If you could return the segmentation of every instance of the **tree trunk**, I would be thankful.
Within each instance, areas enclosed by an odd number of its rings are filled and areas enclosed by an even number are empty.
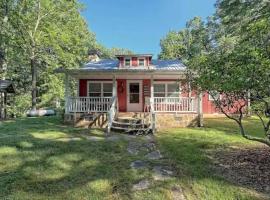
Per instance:
[[[3,118],[6,119],[7,119],[7,108],[6,110],[7,102],[7,92],[5,92],[3,93],[4,97],[3,96],[4,100],[3,98],[4,103],[3,114]]]
[[[201,92],[199,93],[197,99],[198,97],[198,102],[197,102],[198,104],[197,106],[198,108],[197,107],[198,111],[197,109],[198,115],[198,127],[202,127],[204,126],[203,123],[203,117],[202,102],[202,94]]]
[[[5,80],[6,78],[7,65],[6,58],[6,49],[4,48],[0,48],[0,72],[1,74],[0,78],[1,80]],[[0,103],[1,103],[0,110],[0,117],[1,119],[5,119],[6,114],[5,105],[5,101],[4,103],[6,96],[6,94],[4,93],[0,93],[0,100],[1,98]]]
[[[30,62],[31,66],[32,82],[32,110],[36,110],[37,98],[37,67],[36,67],[34,58],[31,58],[31,64]]]
[[[3,119],[3,103],[4,105],[3,100],[3,94],[4,93],[0,92],[0,119]]]

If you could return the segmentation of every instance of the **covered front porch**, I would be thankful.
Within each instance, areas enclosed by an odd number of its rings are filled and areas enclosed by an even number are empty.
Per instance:
[[[149,98],[149,102],[154,102],[151,109],[151,103],[149,105],[145,102],[145,109],[142,111],[133,111],[136,112],[149,112],[151,111],[163,113],[198,113],[197,106],[197,99],[194,97],[153,97]],[[87,113],[92,112],[105,113],[109,112],[113,102],[113,99],[118,97],[68,97],[67,102],[66,113]],[[118,104],[117,107],[118,109]]]
[[[155,72],[136,73],[136,72],[129,73],[107,74],[106,73],[76,74],[66,73],[65,92],[66,101],[65,102],[65,115],[83,115],[89,113],[105,113],[107,118],[108,126],[108,131],[117,117],[118,113],[131,112],[144,114],[141,116],[149,116],[152,131],[156,127],[157,123],[156,116],[167,115],[169,114],[179,119],[179,116],[198,116],[201,112],[201,96],[193,92],[186,82],[185,85],[190,90],[183,90],[184,82],[184,78],[183,74],[155,74]],[[78,86],[77,96],[71,96],[69,89],[70,76],[76,79]]]

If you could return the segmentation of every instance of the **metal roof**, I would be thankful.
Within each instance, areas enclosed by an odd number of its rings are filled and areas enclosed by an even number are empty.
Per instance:
[[[12,82],[9,80],[0,80],[0,92],[15,93],[15,92]]]
[[[128,70],[126,69],[133,70],[148,70],[150,69],[154,71],[160,71],[158,70],[169,71],[182,71],[186,69],[186,67],[181,61],[177,60],[153,60],[151,61],[151,65],[148,67],[129,67],[119,68],[119,61],[114,59],[105,59],[101,60],[87,63],[81,68],[79,69],[86,70],[92,71],[91,70],[97,71],[96,70],[102,71],[113,70],[120,70],[118,71],[124,70]]]

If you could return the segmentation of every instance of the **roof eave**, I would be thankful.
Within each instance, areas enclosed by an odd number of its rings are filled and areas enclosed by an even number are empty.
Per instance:
[[[186,71],[185,69],[179,70],[152,70],[136,70],[124,69],[120,70],[118,69],[110,69],[104,70],[90,69],[92,70],[87,69],[81,70],[83,69],[65,69],[61,70],[57,70],[57,73],[63,73],[67,74],[71,76],[85,75],[89,74],[90,75],[102,75],[117,74],[121,75],[126,74],[134,74],[153,75],[175,75],[177,74],[182,75],[186,73]]]

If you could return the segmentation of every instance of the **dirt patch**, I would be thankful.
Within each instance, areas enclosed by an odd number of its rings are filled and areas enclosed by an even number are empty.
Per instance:
[[[257,147],[259,148],[241,149],[232,149],[226,152],[222,151],[215,153],[214,157],[215,163],[215,167],[219,174],[222,174],[227,179],[237,184],[251,188],[257,191],[266,193],[270,194],[270,148],[264,147]]]

